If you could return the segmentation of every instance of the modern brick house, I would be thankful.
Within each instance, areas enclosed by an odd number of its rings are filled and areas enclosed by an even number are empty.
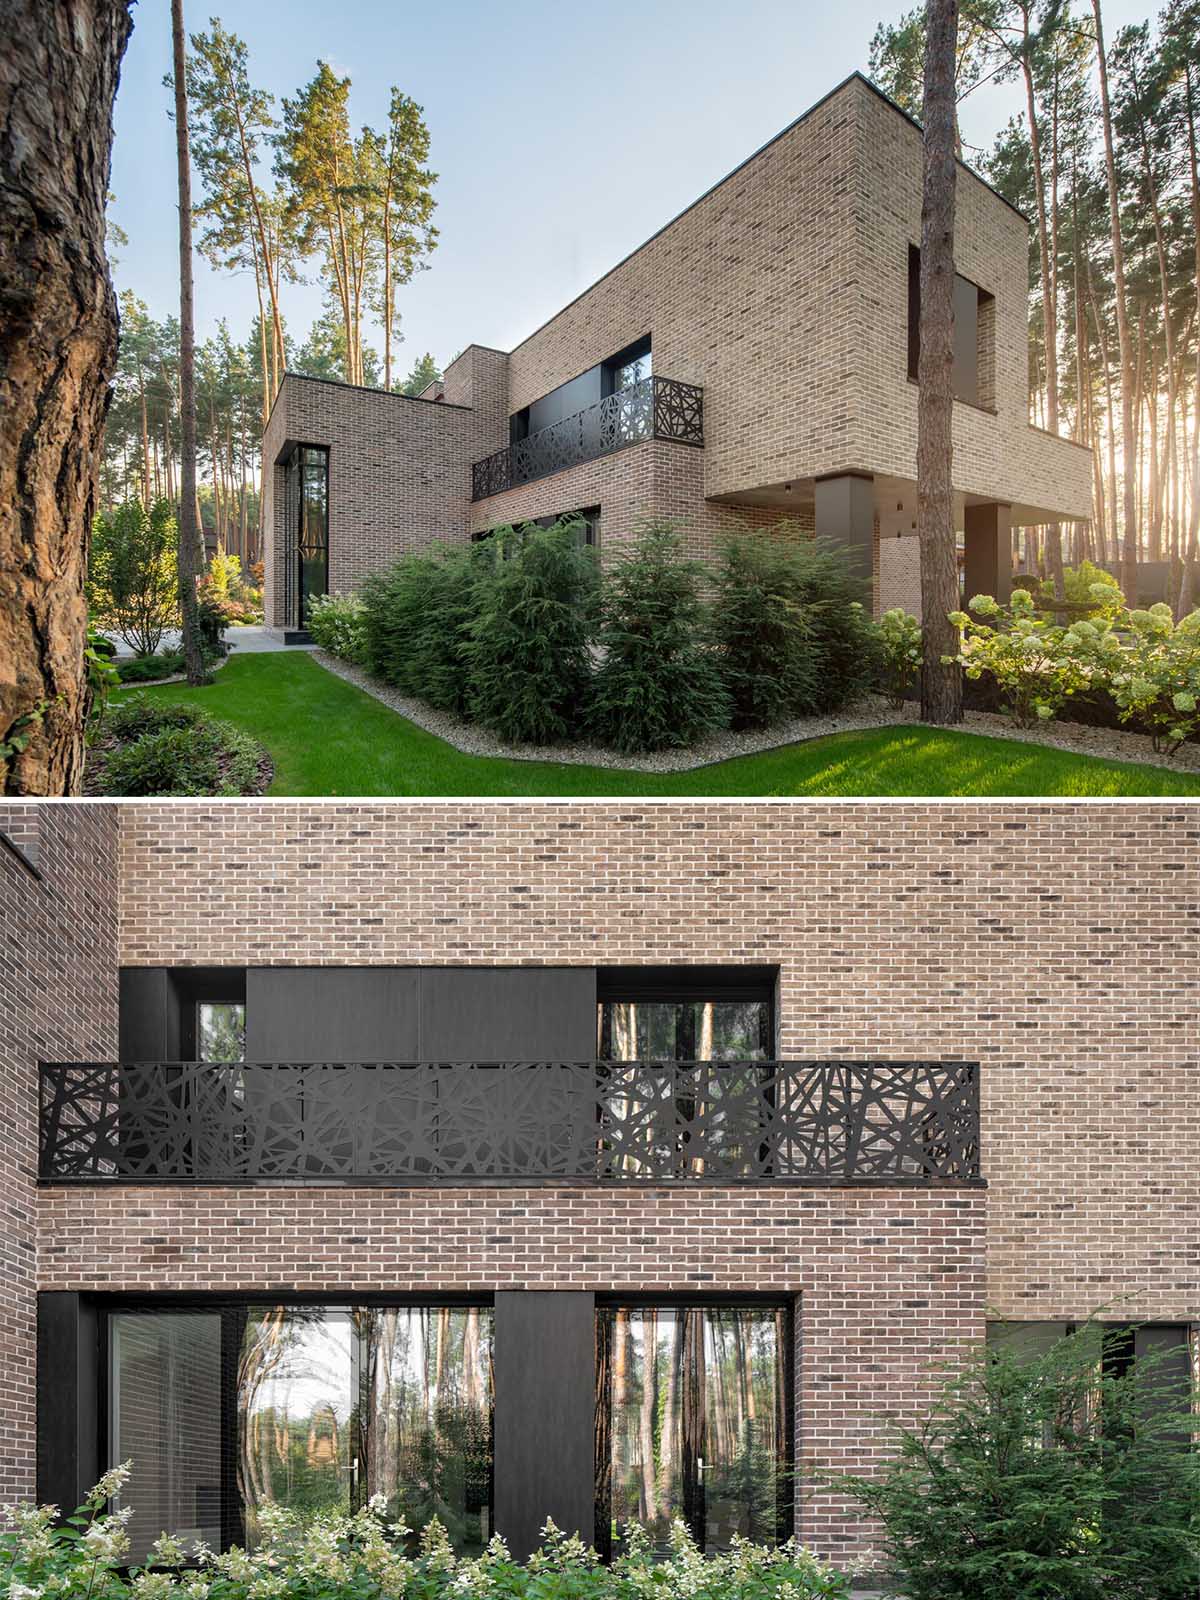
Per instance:
[[[109,1462],[134,1456],[135,1545],[166,1527],[215,1542],[251,1537],[262,1498],[344,1506],[381,1491],[413,1521],[438,1508],[462,1549],[500,1529],[521,1552],[546,1514],[605,1543],[618,1523],[683,1515],[707,1544],[797,1530],[824,1556],[846,1558],[872,1539],[837,1496],[806,1493],[787,1469],[868,1468],[885,1454],[884,1417],[920,1411],[939,1363],[983,1339],[990,1320],[1041,1339],[1097,1309],[1185,1359],[1200,1318],[1200,892],[1196,810],[1158,805],[475,805],[169,805],[4,807],[0,853],[3,1273],[0,1277],[0,1493],[72,1504]]]
[[[278,628],[297,628],[309,593],[347,593],[402,552],[482,536],[499,526],[579,512],[604,558],[628,543],[639,518],[671,518],[684,530],[693,553],[710,554],[722,534],[786,520],[846,543],[863,576],[873,575],[876,606],[919,608],[915,522],[921,139],[917,125],[856,73],[509,353],[469,344],[438,383],[417,399],[287,375],[264,438],[267,620]],[[1091,517],[1091,462],[1087,449],[1033,428],[1028,421],[1027,221],[985,183],[963,166],[957,204],[955,486],[968,593],[1006,590],[1013,526]]]

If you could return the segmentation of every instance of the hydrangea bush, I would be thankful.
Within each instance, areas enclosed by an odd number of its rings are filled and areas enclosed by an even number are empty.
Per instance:
[[[737,1539],[728,1553],[704,1557],[680,1522],[675,1524],[669,1558],[655,1562],[642,1529],[628,1529],[626,1553],[606,1567],[586,1544],[545,1523],[542,1547],[523,1564],[514,1561],[498,1535],[477,1558],[456,1557],[442,1525],[434,1519],[416,1541],[407,1526],[388,1519],[382,1495],[356,1514],[301,1515],[271,1503],[259,1509],[260,1541],[253,1553],[236,1547],[220,1554],[199,1543],[189,1548],[166,1534],[157,1541],[145,1566],[127,1568],[129,1507],[109,1514],[104,1507],[128,1480],[129,1462],[107,1474],[74,1516],[57,1526],[57,1507],[4,1507],[9,1532],[0,1535],[0,1596],[7,1600],[303,1600],[577,1600],[847,1600],[849,1581],[792,1541],[772,1550]]]
[[[909,691],[914,685],[920,672],[923,659],[923,640],[921,622],[902,608],[892,608],[883,613],[877,626],[881,681],[892,705],[896,710],[902,707]]]
[[[1065,628],[1038,611],[1028,590],[1015,589],[1007,606],[1000,605],[992,596],[976,595],[969,602],[969,612],[952,612],[949,619],[961,630],[960,652],[943,658],[943,664],[958,663],[971,681],[992,675],[1000,692],[1004,710],[1021,729],[1054,719],[1071,696],[1091,686],[1100,636],[1110,625],[1083,619]]]
[[[1133,610],[1127,614],[1128,640],[1118,652],[1110,656],[1106,684],[1125,721],[1136,720],[1150,731],[1156,752],[1172,754],[1200,728],[1200,609],[1175,623],[1170,606],[1160,602],[1146,610]]]
[[[943,660],[960,664],[968,678],[994,677],[1005,708],[1019,727],[1054,718],[1073,694],[1095,690],[1109,695],[1122,721],[1150,733],[1156,751],[1170,756],[1200,730],[1200,609],[1176,622],[1167,603],[1130,611],[1111,601],[1112,585],[1094,585],[1097,612],[1063,627],[1037,609],[1028,591],[1016,589],[1007,608],[986,594],[972,597],[967,611],[949,614],[962,633],[960,652]]]
[[[362,664],[365,650],[365,607],[359,595],[315,596],[308,605],[307,628],[314,642],[328,653],[353,664]]]

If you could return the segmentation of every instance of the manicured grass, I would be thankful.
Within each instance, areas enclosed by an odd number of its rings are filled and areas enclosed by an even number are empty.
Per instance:
[[[463,755],[315,663],[303,652],[236,655],[206,688],[190,689],[178,683],[139,691],[153,696],[194,702],[247,730],[267,747],[276,765],[272,796],[681,796],[911,796],[1051,796],[1096,797],[1200,795],[1200,777],[1158,768],[1111,762],[1009,740],[912,726],[837,735],[682,773],[664,775]]]

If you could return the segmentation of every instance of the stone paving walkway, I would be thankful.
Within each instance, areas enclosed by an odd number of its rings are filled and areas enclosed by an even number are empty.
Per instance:
[[[263,653],[279,651],[286,649],[312,649],[314,646],[285,646],[279,633],[260,625],[227,628],[225,634],[226,642],[239,653]],[[180,633],[176,630],[169,630],[163,634],[160,650],[178,649],[180,645]],[[108,637],[116,644],[119,658],[131,656],[132,652],[118,634],[108,633]]]

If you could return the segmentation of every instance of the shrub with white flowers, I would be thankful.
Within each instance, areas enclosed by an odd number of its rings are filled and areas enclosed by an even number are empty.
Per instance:
[[[892,608],[883,613],[877,626],[881,679],[894,709],[901,708],[909,690],[915,683],[922,665],[922,629],[920,621],[902,608]]]
[[[950,612],[950,620],[961,630],[960,650],[956,655],[943,657],[943,664],[958,662],[969,679],[978,680],[986,674],[995,680],[1005,711],[1018,727],[1026,728],[1054,719],[1071,696],[1091,686],[1102,633],[1111,629],[1111,620],[1082,620],[1065,628],[1038,611],[1028,590],[1015,589],[1007,606],[1000,605],[992,596],[978,595],[970,599],[968,612]]]
[[[1155,751],[1171,755],[1200,727],[1200,610],[1195,610],[1176,624],[1170,607],[1160,602],[1146,610],[1131,610],[1126,617],[1128,636],[1119,652],[1109,661],[1106,685],[1124,721],[1136,720],[1152,734]]]
[[[104,1508],[129,1478],[129,1462],[105,1476],[74,1516],[57,1526],[57,1507],[4,1507],[0,1549],[0,1600],[459,1600],[752,1600],[848,1600],[849,1581],[792,1540],[772,1550],[735,1538],[729,1552],[705,1557],[680,1521],[675,1524],[668,1558],[656,1562],[641,1528],[627,1529],[624,1553],[608,1566],[579,1537],[566,1535],[547,1520],[540,1549],[523,1564],[514,1561],[499,1535],[475,1558],[456,1557],[444,1528],[435,1518],[422,1532],[414,1548],[411,1530],[386,1516],[386,1502],[379,1496],[358,1512],[297,1513],[270,1502],[257,1509],[259,1536],[255,1549],[215,1553],[201,1542],[188,1547],[164,1532],[142,1565],[127,1568],[129,1507],[110,1515]]]
[[[318,646],[334,656],[355,664],[362,664],[365,647],[365,606],[358,594],[316,596],[310,601],[307,616],[307,628],[313,640]]]

